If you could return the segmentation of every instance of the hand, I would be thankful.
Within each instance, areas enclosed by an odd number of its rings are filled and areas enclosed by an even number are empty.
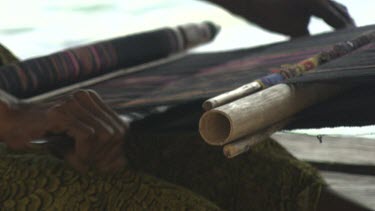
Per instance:
[[[353,20],[350,16],[345,6],[332,0],[208,0],[222,6],[235,14],[242,16],[246,19],[256,24],[269,30],[291,36],[292,37],[296,37],[309,35],[308,27],[309,21],[311,16],[316,16],[321,18],[328,24],[336,29],[354,26],[355,25]]]
[[[7,125],[0,130],[0,140],[9,147],[15,150],[27,150],[34,147],[29,141],[41,138],[48,134],[64,134],[74,139],[74,147],[68,151],[63,156],[74,168],[82,172],[87,171],[89,167],[94,167],[98,170],[104,172],[113,171],[124,166],[126,162],[123,151],[124,137],[127,127],[118,116],[109,107],[105,105],[97,94],[91,91],[78,91],[72,95],[61,99],[53,104],[23,105],[11,106],[3,100],[0,104],[0,114],[2,111],[0,126]]]

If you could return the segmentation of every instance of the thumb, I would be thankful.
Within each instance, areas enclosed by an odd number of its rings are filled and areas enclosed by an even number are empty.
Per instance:
[[[350,15],[345,5],[339,3],[332,0],[321,0],[316,3],[316,4],[312,9],[312,14],[323,19],[326,23],[336,29],[355,26],[355,22],[354,21]]]
[[[8,112],[9,110],[10,105],[5,101],[2,99],[0,99],[0,114],[2,115]]]
[[[16,98],[7,93],[0,89],[0,112],[6,112],[10,110],[10,108],[11,108],[19,104],[19,99]]]

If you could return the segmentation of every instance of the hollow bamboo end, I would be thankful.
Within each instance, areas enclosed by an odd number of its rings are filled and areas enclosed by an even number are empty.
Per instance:
[[[212,101],[208,100],[204,102],[202,106],[205,111],[208,111],[214,108],[214,103]]]
[[[227,145],[223,148],[223,152],[224,156],[225,156],[230,159],[231,158],[237,157],[236,156],[240,153],[236,152],[238,151],[235,147],[228,145]]]
[[[202,137],[208,144],[215,145],[224,145],[230,136],[231,132],[231,123],[229,118],[223,113],[219,111],[213,110],[210,111],[205,113],[201,118],[199,123],[199,127],[200,133]]]

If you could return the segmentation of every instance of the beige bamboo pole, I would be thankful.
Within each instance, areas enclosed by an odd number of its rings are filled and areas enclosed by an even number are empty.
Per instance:
[[[208,111],[201,117],[199,124],[199,128],[201,135],[206,142],[212,145],[223,145],[238,139],[254,133],[259,130],[267,127],[287,118],[308,107],[338,93],[345,89],[340,86],[328,84],[307,84],[298,86],[294,86],[285,84],[279,84],[269,88]]]
[[[203,103],[203,109],[207,111],[233,101],[251,94],[254,93],[259,90],[263,88],[262,87],[260,83],[256,81],[249,83],[230,91],[209,99]]]
[[[250,150],[252,146],[253,146],[265,140],[271,136],[274,133],[278,131],[287,125],[291,120],[292,119],[288,119],[277,123],[265,129],[263,129],[253,134],[244,137],[237,141],[232,142],[228,144],[223,147],[223,151],[224,155],[228,158],[233,158],[237,156]]]

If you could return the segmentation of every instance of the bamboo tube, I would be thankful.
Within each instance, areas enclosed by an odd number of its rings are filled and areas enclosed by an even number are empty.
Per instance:
[[[223,145],[253,133],[257,131],[289,117],[306,108],[340,92],[340,86],[325,84],[308,84],[301,86],[293,86],[285,84],[279,84],[251,95],[237,100],[206,112],[201,118],[199,124],[200,134],[207,143],[213,145]]]

